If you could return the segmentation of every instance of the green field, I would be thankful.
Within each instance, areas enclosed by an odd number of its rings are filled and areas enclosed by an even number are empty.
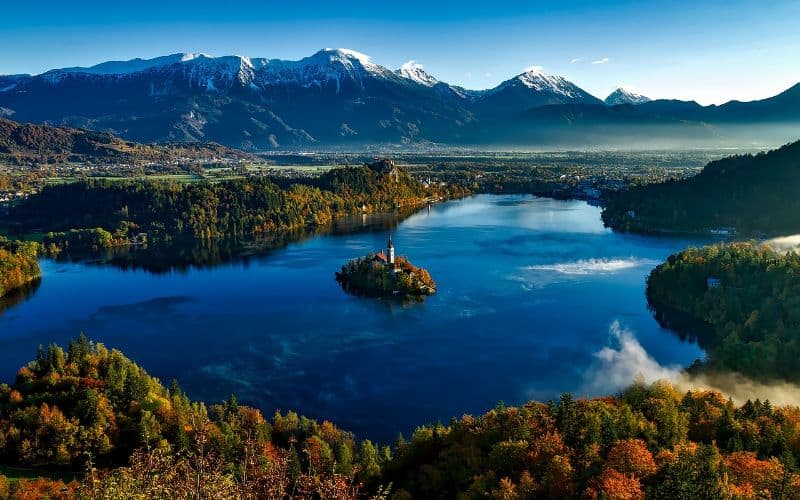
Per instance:
[[[80,473],[65,471],[59,471],[32,469],[18,468],[0,466],[0,474],[6,476],[11,483],[17,482],[21,479],[33,479],[41,477],[51,479],[60,479],[65,482],[69,482],[76,479],[80,479],[81,475]]]
[[[53,185],[74,182],[88,178],[114,181],[133,180],[171,181],[181,183],[190,183],[203,181],[218,182],[243,178],[247,175],[258,174],[267,174],[281,172],[300,172],[312,174],[320,174],[337,167],[335,165],[250,165],[243,167],[224,167],[208,169],[202,174],[194,173],[158,174],[130,176],[123,175],[85,176],[53,176],[45,179],[45,183]]]

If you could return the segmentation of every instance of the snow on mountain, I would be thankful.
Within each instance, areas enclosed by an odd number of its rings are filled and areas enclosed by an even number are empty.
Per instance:
[[[298,85],[305,88],[324,88],[331,84],[338,94],[347,81],[362,89],[371,77],[397,82],[412,81],[430,88],[436,85],[438,80],[424,72],[422,66],[411,61],[396,72],[373,62],[369,56],[351,49],[337,48],[325,48],[310,56],[296,61],[278,59],[250,58],[242,56],[230,56],[214,57],[201,53],[178,53],[150,59],[139,58],[126,61],[111,61],[88,67],[72,67],[50,70],[40,76],[54,85],[72,75],[88,75],[118,77],[125,77],[147,71],[177,71],[185,77],[192,88],[203,88],[211,92],[226,91],[236,81],[255,90],[270,86]]]
[[[544,73],[541,67],[534,66],[530,68],[510,81],[511,82],[517,81],[526,87],[534,90],[538,92],[545,92],[563,96],[570,99],[577,99],[583,97],[584,92],[574,84],[559,76],[555,76]]]
[[[618,88],[607,97],[604,102],[608,105],[613,106],[613,105],[628,104],[634,105],[643,104],[651,101],[651,99],[643,95],[637,93],[633,91],[622,88]]]
[[[306,88],[324,88],[331,84],[335,85],[335,89],[337,93],[341,91],[346,82],[354,83],[358,88],[363,89],[370,78],[378,78],[396,81],[400,78],[390,70],[373,62],[369,56],[350,49],[334,49],[326,48],[308,57],[295,61],[282,60],[278,59],[267,60],[258,72],[258,83],[262,86],[289,85],[294,84]]]
[[[226,92],[236,84],[256,91],[271,87],[299,86],[303,88],[333,89],[338,95],[345,87],[364,90],[369,81],[375,79],[386,82],[403,83],[413,82],[424,87],[436,88],[439,93],[455,95],[462,99],[471,100],[502,91],[509,87],[519,87],[551,96],[552,101],[586,100],[592,96],[562,77],[549,75],[534,67],[495,88],[484,91],[469,90],[445,84],[424,71],[423,65],[410,60],[395,72],[378,64],[367,55],[351,49],[337,48],[325,48],[310,56],[296,61],[235,56],[214,57],[201,53],[178,53],[150,59],[139,58],[126,61],[111,61],[88,67],[73,67],[51,70],[40,76],[54,85],[71,76],[90,75],[96,77],[107,77],[123,78],[151,71],[159,72],[164,82],[153,82],[153,88],[160,87],[160,91],[153,90],[152,94],[165,91],[169,74],[181,75],[191,88],[203,89],[209,92]],[[14,82],[10,82],[2,87],[8,92]]]
[[[309,57],[296,61],[235,56],[213,57],[202,53],[176,54],[150,59],[135,59],[128,61],[112,61],[89,67],[75,67],[51,70],[40,76],[55,84],[71,75],[81,74],[123,77],[147,71],[177,71],[184,76],[190,87],[215,92],[228,90],[236,81],[255,90],[268,86],[296,84],[306,88],[317,87],[322,88],[330,83],[334,84],[338,93],[345,81],[355,82],[357,86],[363,88],[366,80],[372,77],[396,80],[400,78],[390,70],[373,62],[369,56],[350,49],[334,49],[326,48]]]
[[[542,106],[564,104],[601,104],[601,101],[571,82],[560,76],[555,76],[544,73],[541,67],[531,67],[524,72],[502,83],[496,87],[486,91],[476,99],[478,110],[487,116],[494,116],[502,113],[506,110],[516,110],[520,111]]]
[[[202,55],[181,62],[179,66],[185,79],[190,87],[204,89],[210,92],[224,91],[228,90],[237,83],[255,88],[256,68],[262,68],[267,64],[265,59],[252,59],[241,56],[233,56],[213,57]]]
[[[432,87],[440,82],[436,78],[424,71],[423,65],[411,60],[401,65],[403,66],[395,72],[400,76],[415,82],[423,86]]]
[[[683,129],[685,123],[722,123],[758,119],[765,123],[776,119],[797,122],[798,87],[774,98],[754,103],[735,103],[705,108],[696,103],[657,101],[639,105],[636,109],[612,108],[565,78],[545,73],[540,67],[532,67],[489,90],[469,90],[439,81],[425,72],[423,66],[411,60],[395,71],[375,63],[368,55],[348,49],[324,49],[296,61],[235,56],[216,57],[194,53],[102,63],[94,66],[65,68],[38,75],[0,75],[0,116],[12,116],[19,121],[48,122],[116,132],[128,138],[147,142],[167,140],[212,140],[242,148],[268,148],[315,143],[335,144],[345,140],[376,144],[417,142],[530,144],[532,140],[561,141],[564,132],[580,143],[594,126],[607,124],[636,125],[650,123]],[[621,88],[606,99],[606,103],[644,103],[648,98]],[[682,130],[675,137],[684,137]]]

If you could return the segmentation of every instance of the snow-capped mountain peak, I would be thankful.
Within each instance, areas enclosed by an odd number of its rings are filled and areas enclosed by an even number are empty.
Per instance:
[[[423,65],[418,63],[413,60],[410,60],[402,65],[396,72],[399,76],[413,81],[421,85],[429,87],[436,85],[439,81],[434,77],[424,71]]]
[[[327,48],[319,51],[311,56],[295,61],[275,59],[266,61],[260,70],[257,64],[258,81],[265,85],[284,85],[297,84],[306,88],[314,87],[323,88],[333,83],[337,94],[348,82],[363,90],[366,81],[372,78],[378,78],[396,80],[400,78],[387,68],[373,62],[369,56],[350,49],[335,49]]]
[[[489,115],[497,113],[496,109],[504,109],[513,108],[527,110],[542,106],[560,104],[601,104],[601,101],[571,82],[560,76],[546,74],[541,67],[534,66],[528,68],[522,73],[481,94],[477,100],[482,112]]]
[[[604,101],[607,105],[614,106],[612,105],[629,104],[634,105],[643,104],[651,101],[651,99],[630,89],[626,89],[621,87],[612,92]]]
[[[325,48],[318,52],[318,54],[324,54],[336,58],[346,58],[355,59],[364,64],[368,64],[372,62],[369,56],[360,52],[351,49],[343,48]]]
[[[550,75],[544,72],[542,67],[538,66],[532,66],[523,73],[514,78],[525,86],[539,92],[549,92],[562,95],[571,98],[578,97],[575,85],[569,82],[561,76],[556,76]]]
[[[326,48],[309,57],[296,62],[301,63],[305,61],[318,64],[322,61],[332,64],[336,64],[348,67],[360,67],[369,71],[375,71],[382,67],[372,61],[370,57],[367,55],[351,49],[341,48]]]

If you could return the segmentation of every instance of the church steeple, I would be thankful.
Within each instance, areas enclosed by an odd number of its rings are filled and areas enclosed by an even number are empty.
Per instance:
[[[389,234],[387,244],[387,255],[388,263],[392,265],[395,263],[395,253],[393,244],[391,236],[391,234]]]

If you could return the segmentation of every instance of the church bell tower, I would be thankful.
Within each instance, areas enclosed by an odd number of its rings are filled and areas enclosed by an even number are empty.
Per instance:
[[[388,263],[392,265],[395,263],[395,252],[391,237],[391,235],[389,235],[387,245],[387,255]]]

